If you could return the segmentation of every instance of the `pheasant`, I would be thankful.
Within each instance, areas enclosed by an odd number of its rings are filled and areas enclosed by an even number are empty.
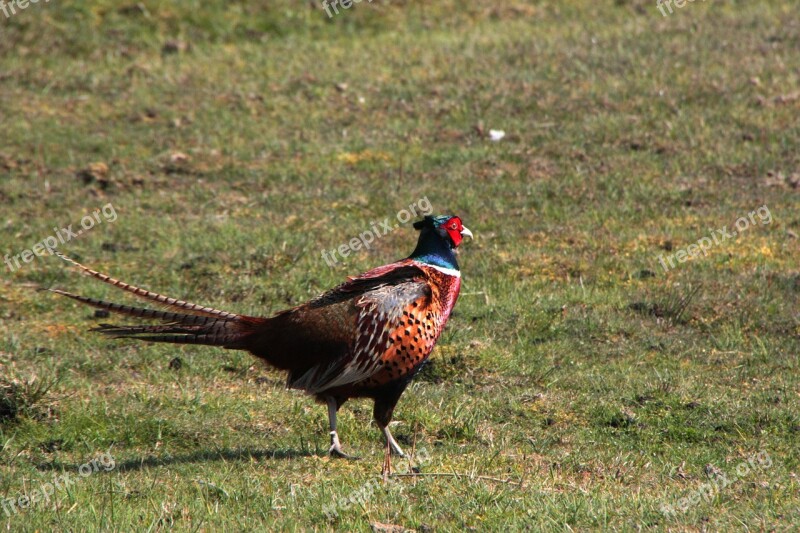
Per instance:
[[[408,258],[375,268],[355,277],[303,304],[268,317],[254,317],[224,311],[168,297],[133,286],[86,267],[58,252],[59,256],[92,277],[166,308],[162,310],[133,307],[81,296],[57,289],[47,290],[97,308],[137,318],[162,320],[159,325],[120,325],[102,324],[93,330],[117,338],[129,338],[143,341],[217,346],[248,351],[273,367],[287,372],[287,388],[302,390],[327,406],[330,430],[330,455],[351,458],[343,451],[337,432],[337,411],[350,398],[368,398],[374,401],[373,417],[385,437],[386,449],[382,473],[385,479],[391,472],[391,453],[406,457],[389,428],[395,406],[409,383],[425,364],[451,313],[458,297],[461,281],[455,251],[465,236],[473,237],[457,216],[427,216],[413,225],[420,233],[415,250]]]

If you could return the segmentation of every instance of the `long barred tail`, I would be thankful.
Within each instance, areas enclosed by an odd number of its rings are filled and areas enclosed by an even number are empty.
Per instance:
[[[168,297],[139,288],[118,280],[89,268],[68,257],[60,252],[54,250],[54,254],[69,263],[77,267],[85,273],[93,277],[111,285],[131,293],[139,297],[165,306],[169,308],[199,315],[226,318],[237,318],[239,315],[192,303]]]
[[[185,344],[197,344],[217,346],[234,349],[248,349],[248,340],[267,319],[231,313],[171,298],[130,285],[88,268],[60,253],[54,252],[62,259],[76,266],[89,275],[104,282],[142,298],[181,312],[163,311],[123,305],[73,294],[59,289],[45,289],[51,292],[65,296],[90,306],[116,313],[138,318],[163,320],[167,323],[157,325],[120,325],[102,324],[93,330],[118,338],[132,338],[146,341]]]

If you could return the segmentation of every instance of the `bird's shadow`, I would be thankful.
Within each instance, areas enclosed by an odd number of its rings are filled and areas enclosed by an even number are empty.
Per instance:
[[[242,461],[256,459],[289,459],[314,456],[319,454],[311,451],[290,449],[225,449],[200,451],[186,454],[142,457],[138,459],[130,459],[114,463],[114,468],[106,468],[106,470],[129,471],[135,471],[176,464],[197,463],[216,461]],[[76,471],[81,465],[66,463],[55,460],[48,463],[41,463],[35,467],[41,471]],[[106,465],[111,466],[105,463],[101,468]],[[113,457],[113,452],[109,455]]]

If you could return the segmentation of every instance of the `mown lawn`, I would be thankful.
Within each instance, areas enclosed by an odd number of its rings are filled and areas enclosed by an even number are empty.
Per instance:
[[[390,526],[418,530],[791,530],[800,519],[798,444],[800,440],[800,151],[800,25],[795,2],[695,1],[663,17],[653,0],[537,2],[363,1],[329,19],[319,2],[134,2],[52,0],[28,5],[0,22],[0,252],[19,269],[0,264],[0,527],[7,531],[92,530],[379,530]],[[87,330],[110,319],[35,288],[53,287],[130,301],[51,256],[24,261],[24,251],[98,211],[91,228],[58,248],[92,267],[151,290],[236,312],[265,315],[307,300],[351,275],[409,254],[417,236],[408,222],[331,267],[322,255],[425,198],[438,213],[458,213],[477,237],[461,248],[462,296],[426,371],[408,388],[395,413],[397,440],[417,451],[420,474],[379,482],[382,442],[368,402],[352,401],[340,413],[340,432],[345,448],[363,458],[354,462],[329,459],[326,409],[283,387],[283,377],[241,352],[110,341]],[[46,501],[26,502],[56,476],[62,478]]]

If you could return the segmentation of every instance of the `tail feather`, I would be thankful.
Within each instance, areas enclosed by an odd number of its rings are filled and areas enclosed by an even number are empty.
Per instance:
[[[115,338],[128,338],[151,342],[183,344],[195,344],[217,346],[234,349],[242,349],[247,348],[249,334],[254,331],[239,327],[232,331],[222,328],[214,328],[199,326],[157,325],[149,326],[121,326],[109,324],[102,324],[93,330]]]
[[[165,343],[182,344],[190,344],[216,346],[220,346],[230,349],[245,349],[246,345],[243,341],[235,336],[230,335],[226,336],[214,335],[158,335],[152,336],[144,335],[132,337],[118,335],[113,338],[133,338],[144,341]]]
[[[172,309],[203,316],[222,318],[235,318],[240,315],[168,297],[136,287],[91,269],[81,264],[58,251],[53,252],[63,260],[77,267],[87,274],[106,283],[131,293],[141,298],[158,303]]]
[[[196,315],[178,313],[128,306],[73,294],[59,289],[44,289],[50,292],[65,296],[90,306],[101,309],[138,318],[154,319],[158,319],[177,322],[183,325],[213,325],[215,322],[227,320],[218,318]],[[240,315],[233,315],[237,317]]]
[[[184,326],[177,324],[151,325],[121,325],[103,323],[90,331],[96,331],[108,335],[132,336],[146,333],[149,334],[165,334],[170,333],[193,334],[201,330],[202,326]]]
[[[92,330],[117,338],[129,338],[152,342],[211,345],[237,349],[247,349],[252,336],[259,331],[259,327],[265,323],[267,319],[231,313],[171,298],[139,288],[109,277],[82,265],[60,253],[54,252],[60,257],[95,278],[147,300],[163,305],[172,310],[159,310],[123,305],[98,299],[82,296],[58,289],[43,289],[50,292],[64,296],[93,307],[137,318],[162,320],[167,323],[156,325],[121,325],[103,324]],[[179,310],[184,312],[173,312]]]

